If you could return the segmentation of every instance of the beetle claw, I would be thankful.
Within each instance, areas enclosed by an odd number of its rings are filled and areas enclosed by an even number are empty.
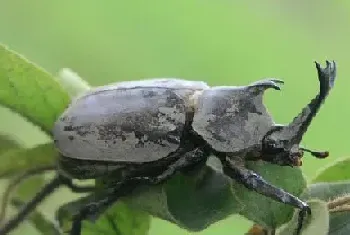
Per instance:
[[[299,212],[298,221],[297,230],[296,228],[295,235],[300,235],[301,233],[302,228],[305,220],[307,216],[310,216],[311,214],[311,208],[307,205],[305,205]]]

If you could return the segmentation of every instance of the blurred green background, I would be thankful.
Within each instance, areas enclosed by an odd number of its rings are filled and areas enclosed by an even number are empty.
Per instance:
[[[338,79],[329,99],[317,117],[303,140],[303,144],[308,148],[331,151],[331,157],[325,160],[317,160],[306,157],[302,168],[308,178],[314,176],[319,169],[338,158],[348,155],[350,151],[347,144],[349,129],[348,118],[350,114],[349,100],[350,73],[346,66],[350,61],[348,46],[350,39],[350,2],[343,0],[336,1],[316,0],[304,1],[300,0],[286,1],[267,0],[263,1],[195,0],[181,0],[87,1],[4,0],[0,0],[0,41],[43,67],[55,75],[63,67],[71,68],[93,85],[102,85],[117,81],[159,77],[175,77],[194,80],[205,80],[211,85],[243,85],[265,77],[274,77],[283,79],[286,83],[281,92],[268,92],[265,101],[277,123],[288,123],[316,93],[318,89],[318,82],[313,62],[315,60],[324,63],[325,59],[335,60],[338,64]],[[16,115],[4,109],[0,109],[0,132],[12,134],[27,146],[31,146],[48,141],[47,137]],[[243,234],[252,223],[234,216],[211,226],[197,235],[218,234],[222,235]],[[149,235],[175,234],[184,235],[189,233],[169,223],[154,218]],[[16,234],[34,235],[36,231],[24,225]],[[53,210],[48,202],[41,207],[46,214],[52,216]],[[65,202],[70,199],[55,195],[53,200]]]

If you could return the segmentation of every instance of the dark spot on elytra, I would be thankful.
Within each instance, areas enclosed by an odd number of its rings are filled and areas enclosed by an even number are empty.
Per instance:
[[[64,126],[63,131],[73,131],[74,129],[74,127],[72,126]]]
[[[150,90],[142,90],[142,94],[144,98],[149,98],[153,97],[157,95],[157,92]]]
[[[73,139],[74,141],[74,136],[70,135],[69,134],[68,139],[72,141]]]
[[[142,132],[138,131],[134,131],[135,138],[139,139],[140,141],[144,136],[144,134]]]
[[[135,127],[134,128],[134,123],[131,121],[123,123],[122,123],[120,127],[122,132],[131,133],[134,131]]]
[[[135,143],[135,148],[143,148],[144,146],[144,142],[140,140],[136,145]]]
[[[182,108],[183,104],[183,100],[172,90],[168,89],[170,90],[166,90],[165,95],[166,93],[166,101],[167,107],[171,107],[169,108],[175,107],[179,109]]]
[[[117,126],[113,123],[106,125],[97,127],[99,135],[99,140],[115,141],[117,139],[121,139],[125,138],[123,131],[124,130],[118,130]]]
[[[71,132],[75,131],[78,135],[83,136],[89,133],[91,128],[90,127],[89,125],[80,126],[76,126],[68,125],[63,127],[63,131]]]

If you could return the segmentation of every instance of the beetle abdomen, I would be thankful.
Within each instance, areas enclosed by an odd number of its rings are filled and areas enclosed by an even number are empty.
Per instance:
[[[147,86],[125,87],[126,86],[104,89],[99,88],[95,91],[91,91],[86,95],[81,97],[71,104],[69,108],[65,111],[56,123],[54,129],[54,136],[56,144],[60,152],[66,157],[81,159],[86,159],[108,161],[137,162],[145,162],[154,161],[164,157],[175,150],[179,147],[182,134],[186,121],[186,113],[191,105],[189,99],[196,90],[189,88],[183,88],[177,89],[166,87],[153,87]]]

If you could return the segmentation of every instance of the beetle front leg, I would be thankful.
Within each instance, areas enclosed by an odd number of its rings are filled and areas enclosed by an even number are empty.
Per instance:
[[[252,171],[246,168],[232,159],[231,160],[228,156],[223,162],[223,169],[225,174],[235,180],[242,184],[247,188],[255,191],[258,193],[271,198],[275,200],[292,206],[300,209],[298,221],[298,226],[296,232],[297,235],[299,235],[301,231],[305,217],[311,214],[311,210],[308,204],[304,202],[295,196],[277,187],[272,185],[265,180],[259,175]]]

